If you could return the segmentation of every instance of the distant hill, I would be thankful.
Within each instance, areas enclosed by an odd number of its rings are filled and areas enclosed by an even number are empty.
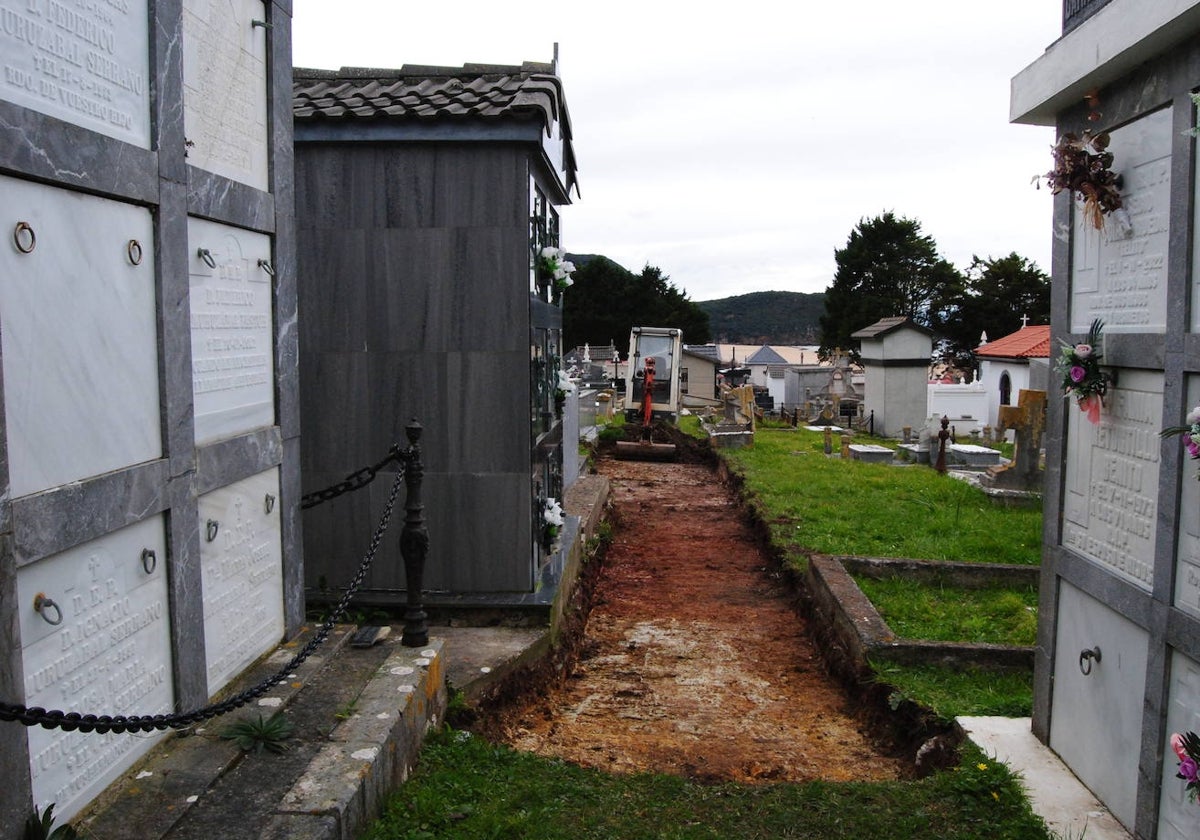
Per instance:
[[[824,293],[802,293],[769,291],[752,293],[708,301],[699,301],[695,304],[708,314],[713,337],[718,343],[763,344],[819,344],[819,318],[824,312]]]

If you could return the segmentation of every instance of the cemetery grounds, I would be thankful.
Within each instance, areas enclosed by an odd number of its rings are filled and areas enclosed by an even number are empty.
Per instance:
[[[599,463],[599,472],[612,475],[618,518],[574,675],[564,680],[528,684],[505,704],[477,718],[477,735],[448,728],[426,744],[420,765],[368,837],[823,838],[1048,838],[1009,771],[966,743],[956,764],[920,779],[867,729],[846,696],[829,688],[784,586],[812,552],[1037,564],[1040,553],[1040,510],[994,509],[979,490],[925,468],[894,468],[824,458],[822,437],[806,431],[761,428],[753,447],[725,454],[734,476],[726,487],[703,465]],[[895,707],[918,707],[943,720],[961,714],[1028,714],[1031,678],[873,664]],[[671,579],[672,541],[691,539],[711,524],[718,542],[732,530],[725,514],[769,531],[770,552],[756,556],[734,544],[723,545],[680,578]],[[654,649],[657,662],[693,658],[699,641],[700,675],[680,681],[638,670],[633,664]],[[909,591],[885,596],[919,617],[930,605],[958,603],[960,593]],[[937,632],[971,641],[986,605],[973,604],[957,619],[937,620]],[[782,675],[767,682],[721,666],[739,645],[766,670]],[[632,600],[649,597],[652,620],[621,624]],[[1022,617],[1030,615],[1028,593],[997,593],[995,598]],[[723,630],[711,604],[714,596],[734,611],[732,630]],[[694,729],[691,748],[671,741],[665,730]],[[1029,621],[999,631],[1023,643]],[[711,495],[740,492],[742,504],[712,503]],[[672,682],[683,683],[678,697],[660,697]],[[641,563],[612,559],[632,550]],[[787,627],[769,602],[783,606]],[[807,748],[786,748],[807,737]]]

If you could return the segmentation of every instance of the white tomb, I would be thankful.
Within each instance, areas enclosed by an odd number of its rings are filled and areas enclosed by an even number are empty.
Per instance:
[[[63,0],[8,0],[0,5],[0,98],[146,149],[150,144],[148,20],[147,0],[122,0],[118,2],[67,2]]]
[[[0,247],[0,341],[2,345],[4,401],[12,497],[19,497],[162,456],[153,226],[150,212],[142,207],[0,176],[0,205],[29,226],[21,241],[28,254],[15,247]]]
[[[207,677],[209,693],[215,692],[282,639],[284,628],[280,526],[278,470],[269,470],[200,497],[201,561]]]
[[[264,3],[257,0],[184,0],[184,104],[185,130],[189,145],[189,164],[265,191],[268,183],[266,69],[267,41]]]
[[[192,217],[188,220],[193,382],[196,443],[204,444],[271,425],[275,419],[274,388],[273,290],[268,236]]]
[[[17,569],[17,591],[27,705],[72,712],[136,715],[170,713],[174,702],[166,568],[168,554],[163,517],[154,517]],[[54,802],[57,815],[70,816],[155,744],[162,734],[96,734],[30,727],[28,734],[33,795],[42,808]],[[55,604],[36,611],[33,604],[40,593]]]

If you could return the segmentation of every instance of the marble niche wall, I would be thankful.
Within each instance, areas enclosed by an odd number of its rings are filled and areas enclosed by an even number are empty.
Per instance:
[[[250,664],[300,626],[303,616],[299,499],[291,113],[290,0],[129,0],[77,3],[58,0],[0,0],[0,701],[87,714],[163,714],[203,706]],[[164,735],[86,734],[0,722],[0,826],[20,825],[35,805],[71,819]]]

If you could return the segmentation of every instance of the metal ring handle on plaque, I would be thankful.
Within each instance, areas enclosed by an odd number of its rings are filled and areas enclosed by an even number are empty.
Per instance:
[[[219,530],[219,521],[212,519],[208,519],[206,523],[206,541],[211,542],[215,541]]]
[[[143,569],[147,575],[153,574],[156,568],[157,563],[156,552],[150,548],[145,548],[141,553],[141,561]]]
[[[1084,676],[1088,676],[1092,671],[1092,662],[1099,663],[1102,657],[1101,649],[1097,646],[1092,649],[1086,649],[1081,651],[1079,657],[1079,667],[1081,672]]]
[[[42,593],[38,593],[35,597],[33,605],[36,612],[49,624],[56,627],[62,623],[63,617],[61,609],[57,603]],[[55,612],[56,618],[52,620],[47,613],[52,608]]]
[[[274,278],[276,273],[270,261],[264,258],[259,258],[257,261],[257,265],[270,277]]]
[[[218,266],[216,260],[210,250],[206,248],[198,248],[197,255],[210,269],[214,269]]]
[[[14,228],[13,235],[13,242],[18,251],[23,254],[28,254],[34,251],[37,243],[36,234],[31,225],[25,221],[18,221]]]
[[[132,265],[136,266],[140,265],[143,259],[143,249],[137,239],[130,239],[127,244],[127,255],[129,260]]]
[[[275,506],[276,498],[273,494],[265,494],[264,503],[264,510],[267,515],[271,514]]]

